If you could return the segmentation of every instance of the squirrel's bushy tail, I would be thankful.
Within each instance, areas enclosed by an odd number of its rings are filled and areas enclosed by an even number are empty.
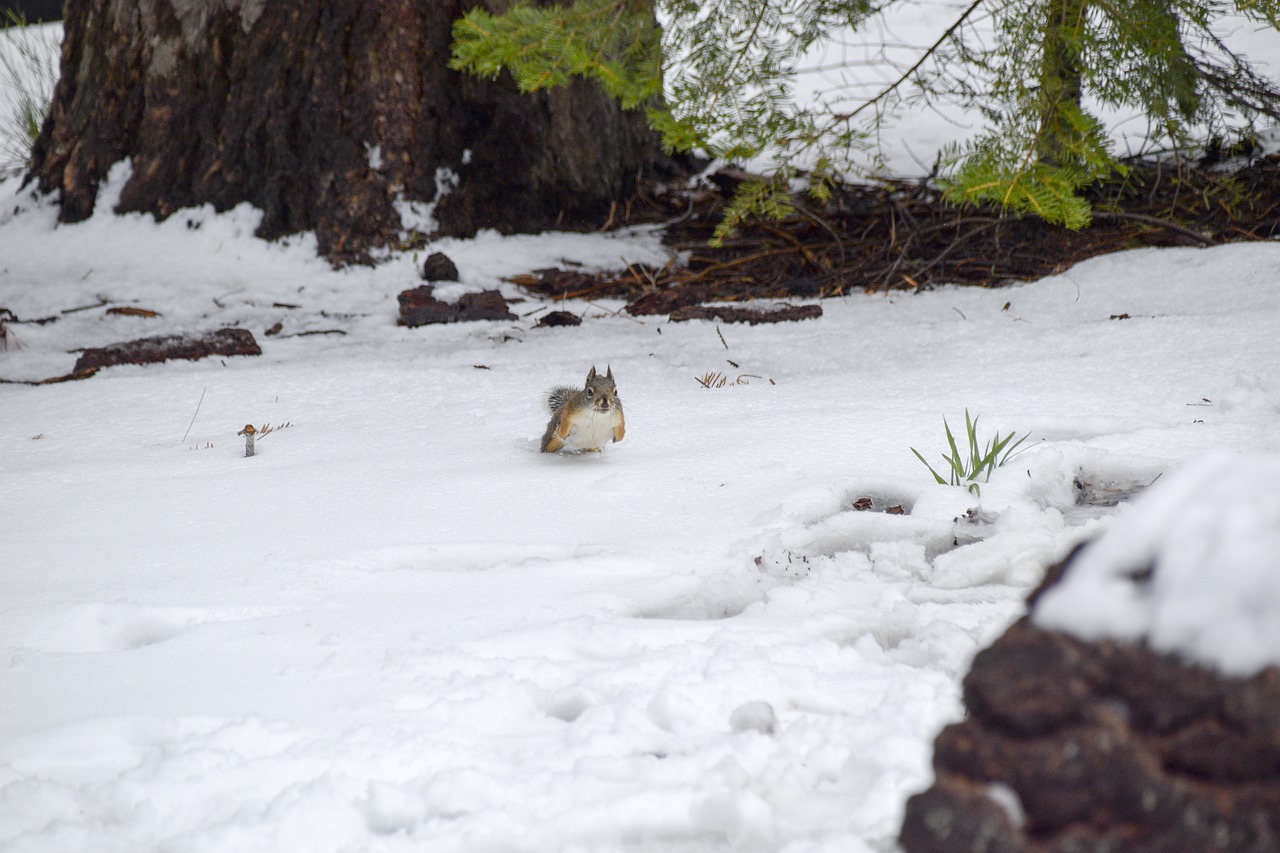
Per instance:
[[[560,409],[571,398],[578,392],[578,389],[563,386],[554,388],[549,394],[547,401],[550,411],[554,413]]]

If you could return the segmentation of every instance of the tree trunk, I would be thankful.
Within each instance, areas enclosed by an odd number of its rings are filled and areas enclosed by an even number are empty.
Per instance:
[[[439,200],[434,213],[442,234],[460,236],[488,227],[504,233],[600,227],[614,203],[632,195],[637,179],[671,171],[641,113],[624,111],[596,85],[580,81],[562,89],[521,96],[509,80],[484,81],[448,70],[452,21],[480,2],[501,12],[502,0],[66,0],[61,72],[49,117],[35,146],[32,174],[42,192],[59,192],[62,222],[80,221],[92,215],[99,185],[113,164],[128,157],[133,164],[116,212],[145,211],[163,219],[180,208],[208,203],[221,211],[247,201],[264,213],[257,234],[268,239],[304,230],[316,231],[320,252],[336,263],[368,261],[370,249],[398,244],[403,228],[396,201],[437,201],[438,185],[457,184]]]

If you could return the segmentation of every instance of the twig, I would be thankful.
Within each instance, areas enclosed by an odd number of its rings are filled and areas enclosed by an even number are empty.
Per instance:
[[[975,0],[930,47],[923,52],[917,61],[893,82],[870,99],[862,103],[850,113],[832,116],[832,121],[850,121],[864,110],[874,105],[893,92],[919,70],[921,66],[926,62],[957,29],[964,24],[972,13],[982,4],[985,0]]]
[[[207,385],[202,391],[202,393],[187,429],[180,443],[185,443],[191,429],[197,416],[207,390]]]
[[[648,286],[632,264],[624,258],[619,257],[636,281],[642,292],[647,294],[658,287],[657,281],[658,275],[667,270],[658,271],[659,273],[650,273],[646,268],[645,276],[648,280]]]
[[[1022,217],[1011,217],[1007,218],[980,216],[966,217],[948,221],[920,229],[913,218],[895,202],[894,207],[899,209],[904,215],[913,229],[904,242],[898,256],[883,275],[881,280],[887,292],[903,264],[908,258],[907,252],[914,244],[917,238],[950,228],[958,230],[968,223],[974,223],[990,225]],[[922,270],[917,271],[918,276],[934,265],[930,264]],[[976,229],[966,236],[970,236],[986,229]],[[958,240],[958,235],[948,247],[947,252]],[[918,284],[908,278],[917,289]],[[945,252],[935,260],[945,257]]]
[[[760,260],[765,258],[779,255],[796,253],[797,249],[793,247],[784,248],[765,251],[732,259],[728,261],[713,264],[701,270],[692,276],[683,280],[680,284],[687,284],[695,282],[716,271]]]
[[[686,221],[692,214],[694,209],[694,202],[691,194],[688,199],[688,204],[685,213],[679,217],[667,223],[667,227]]]
[[[291,427],[293,422],[287,421],[274,427],[269,421],[261,427],[257,429],[256,436],[260,438],[267,436],[273,432]]]
[[[803,206],[799,204],[795,204],[794,209],[813,221],[826,231],[833,239],[839,248],[841,264],[845,263],[846,255],[845,245],[837,233],[825,220],[808,210]]]
[[[552,296],[553,301],[558,302],[582,297],[615,286],[616,282],[612,281],[603,281],[586,288],[575,291],[566,292],[562,294]]]
[[[940,253],[931,261],[923,267],[915,271],[917,276],[921,276],[945,259],[952,251],[960,246],[963,242],[984,231],[1000,223],[998,219],[988,223],[980,225],[961,237],[959,235]]]
[[[600,305],[592,300],[585,299],[581,301],[585,301],[588,305],[597,309],[610,316],[619,317],[629,320],[639,325],[646,326],[645,322],[635,317],[622,313],[625,307],[618,309],[610,309]]]
[[[1204,235],[1185,227],[1172,222],[1155,217],[1137,213],[1093,211],[1093,218],[1098,219],[1128,220],[1142,223],[1174,232],[1195,240],[1202,245],[1211,245],[1214,241]]]
[[[610,230],[614,223],[618,205],[616,200],[611,202],[610,210],[607,219],[598,231],[602,232]]]
[[[103,299],[100,296],[100,300],[96,303],[63,310],[60,313],[64,315],[97,308],[105,306],[109,304],[109,300]]]
[[[695,376],[695,380],[705,389],[717,388],[724,387],[727,383],[727,378],[722,372],[716,371],[714,372],[709,372],[700,377]]]

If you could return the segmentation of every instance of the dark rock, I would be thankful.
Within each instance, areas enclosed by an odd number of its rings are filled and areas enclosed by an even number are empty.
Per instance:
[[[751,325],[819,318],[823,313],[820,304],[798,306],[792,305],[773,306],[762,308],[750,308],[725,305],[698,305],[682,307],[670,312],[670,320],[675,321],[684,321],[697,319],[714,320],[726,323],[747,323]]]
[[[1272,666],[1250,677],[1229,676],[1139,644],[1112,640],[1086,641],[1061,632],[1043,630],[1025,616],[975,659],[963,685],[967,719],[944,729],[935,742],[935,785],[909,800],[899,841],[906,853],[988,850],[1066,853],[1072,851],[1168,853],[1219,850],[1241,853],[1274,853],[1280,849],[1280,670]],[[994,817],[1000,801],[989,793],[995,783],[1016,794],[1024,820],[1005,828]],[[1073,555],[1051,570],[1032,600],[1071,571]]]
[[[960,848],[953,846],[953,839],[981,839],[981,846],[966,848],[985,853],[1018,853],[1024,849],[1019,843],[1019,833],[1007,812],[985,793],[984,786],[972,786],[953,780],[940,781],[926,792],[912,796],[906,804],[906,817],[899,841],[903,848],[914,853],[946,853]]]
[[[426,258],[421,271],[421,277],[427,282],[448,281],[456,282],[460,280],[458,270],[454,262],[446,254],[439,252],[434,252]]]
[[[196,360],[210,356],[261,355],[261,350],[250,331],[242,329],[224,328],[199,337],[175,335],[153,337],[84,350],[76,362],[71,376],[102,367],[124,364],[145,364],[177,359]]]
[[[426,325],[478,320],[515,320],[515,315],[509,311],[508,304],[498,291],[494,290],[463,295],[456,304],[447,303],[434,297],[432,285],[422,285],[398,294],[400,309],[398,324],[411,327]]]
[[[553,311],[542,316],[538,321],[536,325],[540,327],[575,326],[579,326],[582,321],[580,317],[568,311]]]
[[[458,320],[463,321],[488,320],[514,320],[518,318],[509,309],[508,303],[498,290],[488,290],[477,293],[464,294],[457,303]]]
[[[1037,735],[1076,722],[1089,698],[1089,675],[1087,663],[1079,651],[1079,645],[1065,635],[1040,632],[1018,623],[1009,632],[1019,631],[1017,643],[998,642],[980,653],[981,666],[976,659],[964,684],[965,703],[972,713],[991,718],[1014,733],[1022,735]],[[1063,672],[1064,677],[1049,684],[1044,684],[1045,671]]]

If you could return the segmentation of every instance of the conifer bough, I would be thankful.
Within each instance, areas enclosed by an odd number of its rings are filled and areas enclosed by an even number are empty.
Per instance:
[[[476,8],[455,23],[452,67],[488,77],[507,71],[525,92],[565,84],[574,76],[596,80],[628,109],[644,109],[670,150],[697,150],[733,162],[766,155],[774,165],[770,177],[741,185],[716,234],[720,240],[745,216],[781,217],[791,211],[790,182],[803,170],[811,195],[825,200],[833,174],[857,174],[879,125],[903,104],[957,105],[985,116],[988,130],[975,141],[940,153],[941,186],[952,203],[989,202],[1075,229],[1088,224],[1091,210],[1079,192],[1099,179],[1123,170],[1095,108],[1135,109],[1148,119],[1151,140],[1184,148],[1199,141],[1248,137],[1261,118],[1280,119],[1280,88],[1224,43],[1215,28],[1229,16],[1280,30],[1280,0],[976,0],[965,6],[938,5],[955,16],[940,37],[881,89],[860,100],[841,96],[802,104],[793,97],[798,66],[806,51],[850,28],[857,29],[901,0],[875,5],[863,0],[578,0],[566,5],[532,6],[520,2],[501,15]]]

